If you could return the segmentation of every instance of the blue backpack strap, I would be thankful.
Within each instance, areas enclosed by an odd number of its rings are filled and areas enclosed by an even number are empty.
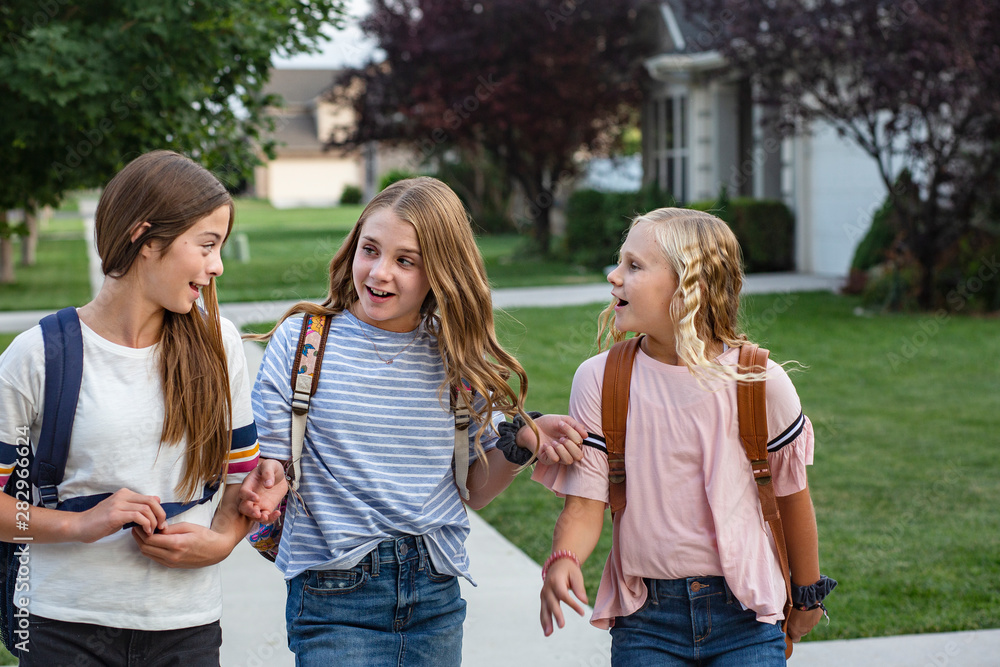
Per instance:
[[[42,426],[30,477],[33,484],[39,489],[41,506],[52,508],[58,504],[57,486],[63,480],[83,370],[83,348],[81,328],[76,308],[68,307],[42,319],[40,323],[43,336],[45,356],[45,371],[44,408]]]
[[[196,500],[187,502],[173,502],[161,503],[161,507],[165,510],[167,520],[196,506],[210,501],[218,490],[221,484],[212,485],[206,485],[202,497]],[[112,495],[111,492],[71,498],[58,503],[55,509],[65,511],[82,512],[92,508]],[[123,525],[123,530],[138,526],[135,522]]]

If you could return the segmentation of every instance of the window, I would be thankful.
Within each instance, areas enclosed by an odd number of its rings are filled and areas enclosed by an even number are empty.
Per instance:
[[[649,125],[654,135],[649,143],[653,152],[653,180],[665,191],[669,192],[680,202],[687,201],[689,162],[688,131],[688,111],[687,96],[682,94],[675,94],[653,99],[652,104],[653,119]]]

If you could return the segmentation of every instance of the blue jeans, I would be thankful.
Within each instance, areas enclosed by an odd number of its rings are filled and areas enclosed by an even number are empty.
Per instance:
[[[417,535],[383,541],[354,568],[347,570],[312,570],[302,573],[288,582],[286,618],[289,647],[296,656],[296,667],[321,667],[455,665],[461,665],[463,625],[466,613],[466,602],[462,599],[457,577],[435,573],[422,538]]]
[[[634,667],[695,665],[709,667],[772,667],[786,664],[784,635],[780,624],[759,623],[753,610],[744,610],[721,576],[670,580],[645,580],[650,592],[645,605],[632,615],[616,618],[612,630],[612,667]]]

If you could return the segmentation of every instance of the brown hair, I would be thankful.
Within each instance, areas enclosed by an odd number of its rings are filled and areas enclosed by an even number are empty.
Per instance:
[[[720,376],[732,379],[761,380],[766,374],[740,375],[733,369],[708,359],[706,355],[706,342],[724,343],[733,348],[748,342],[747,336],[740,331],[738,322],[741,290],[743,282],[742,253],[735,235],[723,221],[710,213],[683,208],[661,208],[636,217],[630,225],[630,230],[640,224],[649,224],[661,253],[678,278],[678,287],[671,300],[668,314],[674,326],[678,358],[690,369],[704,376]],[[625,338],[625,333],[614,327],[614,301],[600,314],[598,340],[599,348],[604,349]]]
[[[522,408],[527,391],[527,377],[520,363],[500,345],[496,337],[491,294],[484,264],[474,237],[468,216],[459,198],[446,184],[429,176],[397,181],[375,196],[366,207],[329,265],[330,284],[327,297],[322,303],[300,302],[287,311],[278,323],[297,313],[336,315],[359,301],[353,280],[352,267],[364,223],[376,210],[389,209],[402,220],[414,225],[431,289],[421,307],[422,323],[436,339],[446,372],[446,378],[440,390],[442,394],[450,387],[459,386],[463,378],[485,401],[478,406],[468,406],[479,426],[476,447],[482,453],[478,440],[490,423],[489,415],[496,410],[509,415],[520,414],[534,429],[534,425]],[[506,382],[515,373],[520,381],[517,394]],[[272,336],[277,327],[267,334],[244,337],[264,341]],[[460,392],[461,399],[468,403],[468,392]]]
[[[219,481],[223,477],[230,448],[232,411],[227,358],[222,338],[214,277],[202,291],[205,311],[195,307],[183,315],[166,310],[159,345],[159,364],[165,403],[165,416],[161,437],[162,442],[176,444],[186,437],[187,447],[184,473],[176,491],[186,499],[193,498],[203,484]],[[132,161],[109,182],[102,194],[96,211],[95,236],[104,275],[119,279],[128,274],[145,244],[149,243],[166,253],[174,240],[203,218],[224,205],[229,207],[228,235],[232,228],[234,215],[232,199],[220,181],[204,168],[188,158],[171,151],[158,150],[143,155]],[[133,233],[145,223],[149,224],[134,241]]]

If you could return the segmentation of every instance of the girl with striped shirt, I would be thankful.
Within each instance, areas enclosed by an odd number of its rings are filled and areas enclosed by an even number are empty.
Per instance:
[[[465,505],[480,509],[508,486],[541,439],[540,458],[568,463],[580,458],[581,429],[566,417],[546,416],[534,423],[522,408],[528,381],[520,364],[496,341],[489,284],[462,202],[446,185],[430,177],[397,181],[370,201],[330,265],[330,291],[323,304],[297,303],[266,338],[270,339],[252,396],[263,458],[287,461],[290,455],[291,375],[303,314],[332,316],[317,390],[310,403],[301,462],[300,501],[289,501],[277,563],[288,584],[286,615],[289,643],[299,665],[460,665],[465,602],[461,597],[457,577],[470,578],[465,542],[470,530]],[[472,414],[467,500],[461,497],[454,478],[455,420],[449,400],[453,389]],[[267,485],[244,485],[245,511],[256,518],[269,504],[256,494]],[[508,435],[503,450],[496,448],[498,429]],[[514,374],[520,382],[517,393],[506,382]],[[515,417],[520,428],[508,426],[504,415]]]

